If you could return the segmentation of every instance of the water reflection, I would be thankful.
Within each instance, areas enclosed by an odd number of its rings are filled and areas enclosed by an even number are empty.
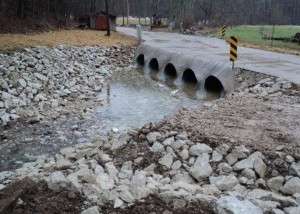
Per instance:
[[[109,101],[103,107],[99,107],[96,112],[95,123],[101,121],[102,130],[106,131],[114,127],[120,130],[125,130],[129,128],[134,128],[139,127],[148,122],[155,122],[173,114],[182,107],[189,108],[195,107],[201,103],[201,101],[197,99],[196,92],[192,92],[193,87],[184,91],[175,87],[174,82],[169,82],[167,84],[157,81],[159,77],[145,74],[138,69],[131,68],[126,71],[122,71],[114,73],[111,81],[106,90],[111,93],[105,93],[107,97],[101,99]],[[99,96],[104,96],[100,94]]]

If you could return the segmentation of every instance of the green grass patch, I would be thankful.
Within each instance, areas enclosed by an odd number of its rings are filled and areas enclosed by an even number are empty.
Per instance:
[[[266,26],[238,26],[230,28],[231,27],[228,28],[226,33],[226,37],[235,36],[242,42],[257,45],[266,46],[270,46],[280,48],[290,49],[295,50],[299,50],[300,52],[300,45],[296,43],[279,41],[274,41],[263,39],[264,36],[272,36],[273,26],[268,25]],[[289,38],[293,37],[298,32],[300,32],[300,26],[282,25],[278,26],[275,26],[274,37],[276,38],[280,38],[284,37]]]

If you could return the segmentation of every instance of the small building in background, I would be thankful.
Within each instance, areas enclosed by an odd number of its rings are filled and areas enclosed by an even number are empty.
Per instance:
[[[93,29],[100,30],[102,31],[107,30],[108,26],[107,25],[107,14],[103,11],[101,11],[101,13],[94,15],[90,17],[90,28]],[[109,14],[109,18],[110,28],[112,31],[116,31],[117,20],[117,16],[113,15],[114,14]]]

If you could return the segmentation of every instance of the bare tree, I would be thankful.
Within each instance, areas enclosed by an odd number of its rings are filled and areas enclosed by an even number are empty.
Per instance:
[[[109,7],[108,0],[105,0],[106,15],[107,25],[107,36],[110,36],[111,35],[110,28],[110,22]]]

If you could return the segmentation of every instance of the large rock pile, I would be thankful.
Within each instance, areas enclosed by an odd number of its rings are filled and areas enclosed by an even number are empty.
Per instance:
[[[293,110],[298,108],[297,100],[299,90],[293,89],[293,85],[286,81],[268,78],[251,87],[246,86],[233,95],[239,99],[220,100],[201,109],[188,117],[187,126],[179,126],[179,119],[169,122],[166,127],[147,125],[137,132],[130,132],[130,136],[110,134],[107,140],[99,140],[62,149],[55,157],[50,158],[42,156],[35,162],[25,164],[14,172],[0,172],[0,190],[16,179],[21,179],[27,176],[35,180],[45,180],[49,188],[53,191],[69,190],[71,192],[78,191],[87,199],[84,214],[101,213],[108,204],[116,208],[123,209],[134,205],[153,196],[157,197],[176,208],[185,208],[189,202],[200,202],[213,208],[213,213],[222,214],[300,214],[300,157],[299,152],[288,152],[287,147],[292,143],[276,146],[281,142],[288,139],[279,128],[293,127],[297,130],[297,124],[282,127],[277,124],[265,123],[273,116],[279,117],[283,114],[288,115],[280,119],[280,124],[290,123],[290,118],[295,119]],[[23,72],[30,76],[33,83],[41,81],[45,83],[51,79],[52,84],[44,84],[28,103],[44,103],[56,99],[73,98],[72,94],[87,97],[96,91],[97,81],[89,78],[97,76],[101,82],[106,73],[101,66],[90,67],[84,60],[89,57],[85,56],[83,60],[76,60],[89,75],[77,73],[74,77],[70,71],[61,73],[57,71],[53,73],[36,75],[32,72]],[[29,99],[22,87],[23,82],[19,83],[20,77],[16,78],[18,83],[13,84],[13,78],[5,76],[5,81],[9,80],[9,90],[2,87],[2,91],[10,94],[19,93],[18,99],[23,92],[26,99]],[[287,112],[273,104],[286,99],[289,93],[294,96],[291,109]],[[19,108],[14,102],[4,102],[5,107],[1,108],[12,117]],[[69,62],[64,69],[72,68],[76,70],[76,66],[62,54],[67,50],[58,48],[54,52],[62,55],[60,63]],[[276,148],[272,154],[258,146],[261,142],[266,143],[275,142]],[[260,124],[268,124],[267,131],[257,135],[253,138],[254,131],[259,133],[257,119],[253,116],[259,117]],[[93,63],[98,61],[97,54],[93,55],[97,50],[86,48],[86,55],[91,55]],[[81,54],[82,49],[70,48],[68,52],[70,57]],[[23,75],[27,87],[34,88]],[[222,132],[212,132],[208,129],[216,130],[215,123]],[[236,110],[233,106],[240,103],[243,108]],[[199,119],[202,126],[193,127]],[[270,98],[272,102],[262,106],[261,102],[267,102]],[[244,114],[238,117],[231,110]],[[44,97],[47,99],[35,101],[36,97]],[[52,81],[52,74],[59,77]],[[243,103],[241,98],[252,101]],[[249,107],[253,100],[255,108]],[[7,103],[12,104],[12,108],[7,108]],[[41,80],[42,75],[50,79]],[[110,54],[98,53],[104,57]],[[235,135],[237,131],[243,131],[243,135],[239,133]],[[251,133],[249,127],[255,127]],[[20,73],[12,70],[12,74]],[[10,69],[6,66],[5,73]],[[260,113],[254,116],[254,111]],[[67,89],[70,93],[64,94]],[[220,117],[215,117],[218,112]],[[228,136],[226,132],[233,134]],[[52,66],[56,68],[55,62]],[[188,133],[189,129],[194,130]],[[59,83],[61,78],[63,83]]]
[[[5,125],[10,121],[22,117],[32,117],[41,118],[47,109],[55,113],[61,110],[69,101],[79,100],[86,100],[92,97],[101,90],[104,82],[104,78],[110,75],[110,71],[113,66],[118,67],[126,66],[130,64],[133,52],[131,48],[117,47],[108,48],[100,47],[73,47],[59,46],[55,48],[49,48],[41,47],[26,49],[19,52],[0,54],[0,124]]]
[[[268,213],[281,213],[292,214],[299,213],[300,205],[300,157],[293,157],[283,152],[279,147],[275,161],[280,161],[289,170],[284,174],[279,173],[281,169],[271,167],[271,160],[259,151],[253,151],[243,146],[231,146],[223,144],[214,148],[204,143],[195,143],[189,140],[186,133],[172,131],[167,133],[149,132],[146,136],[147,141],[139,143],[128,137],[120,139],[116,138],[91,144],[85,144],[63,149],[55,158],[41,158],[37,162],[25,164],[23,168],[19,169],[14,173],[3,171],[0,175],[2,185],[9,183],[11,178],[28,176],[38,179],[43,179],[47,181],[49,188],[55,191],[66,189],[80,191],[88,200],[91,207],[96,205],[100,210],[105,204],[112,204],[116,208],[124,208],[152,195],[156,195],[168,203],[172,202],[178,206],[184,207],[187,202],[196,201],[209,204],[214,207],[216,213],[249,213],[253,214]],[[134,160],[125,158],[120,165],[119,157],[114,156],[117,150],[126,151],[133,154],[135,150],[129,151],[125,149],[133,145],[147,147],[150,151],[146,153],[138,153]],[[145,166],[143,160],[152,155],[158,157],[157,161]],[[91,210],[96,213],[94,206]]]

